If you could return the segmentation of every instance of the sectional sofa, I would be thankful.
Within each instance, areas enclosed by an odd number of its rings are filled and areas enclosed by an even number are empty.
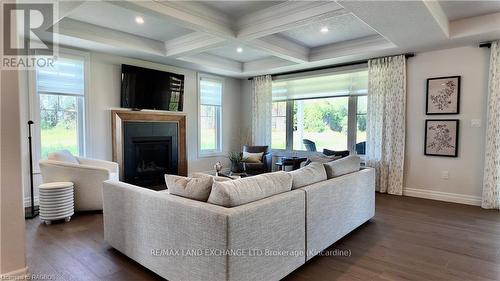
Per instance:
[[[374,216],[375,202],[375,171],[369,168],[359,169],[359,159],[348,158],[332,164],[313,163],[294,172],[276,172],[233,181],[221,182],[214,180],[207,202],[190,199],[164,192],[155,191],[115,181],[105,181],[103,188],[104,210],[104,239],[113,247],[159,275],[169,280],[279,280],[295,270],[317,254]]]

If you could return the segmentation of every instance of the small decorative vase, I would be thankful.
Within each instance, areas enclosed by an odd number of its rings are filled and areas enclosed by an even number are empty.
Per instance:
[[[215,163],[214,168],[216,172],[215,175],[218,176],[219,176],[220,171],[221,172],[223,165],[222,167],[221,161],[220,163],[219,161]]]

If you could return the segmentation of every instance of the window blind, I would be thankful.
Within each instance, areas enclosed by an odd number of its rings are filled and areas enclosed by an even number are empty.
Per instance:
[[[350,95],[362,95],[367,94],[368,84],[368,70],[364,68],[344,72],[325,74],[315,76],[287,79],[273,81],[272,89],[273,101],[291,100],[317,98]]]
[[[200,82],[200,103],[203,105],[210,105],[221,106],[222,102],[222,83],[213,80],[202,78]]]
[[[37,69],[37,89],[39,93],[53,93],[75,95],[84,95],[84,60],[79,60],[64,58],[60,58],[54,63],[54,67],[45,67]]]

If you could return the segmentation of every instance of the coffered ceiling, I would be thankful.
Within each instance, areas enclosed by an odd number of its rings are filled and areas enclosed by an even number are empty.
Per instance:
[[[407,52],[417,52],[441,48],[477,44],[483,41],[500,39],[500,5],[495,1],[276,1],[174,1],[154,0],[126,1],[59,1],[59,14],[54,21],[53,31],[59,44],[121,55],[236,77],[245,77],[308,68]]]

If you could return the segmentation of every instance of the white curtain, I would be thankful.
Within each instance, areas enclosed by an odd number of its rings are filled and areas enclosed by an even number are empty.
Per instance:
[[[376,182],[377,188],[380,192],[398,195],[402,195],[403,191],[403,173],[404,163],[405,141],[406,91],[406,59],[404,55],[399,56],[389,57],[369,60],[368,65],[368,96],[367,119],[367,140],[366,165],[376,169]]]
[[[491,47],[489,85],[487,122],[485,160],[482,201],[482,207],[490,209],[500,209],[500,40],[492,43]]]
[[[272,79],[270,75],[266,75],[264,76],[254,77],[253,82],[252,111],[252,145],[266,145],[271,146],[272,114]]]

